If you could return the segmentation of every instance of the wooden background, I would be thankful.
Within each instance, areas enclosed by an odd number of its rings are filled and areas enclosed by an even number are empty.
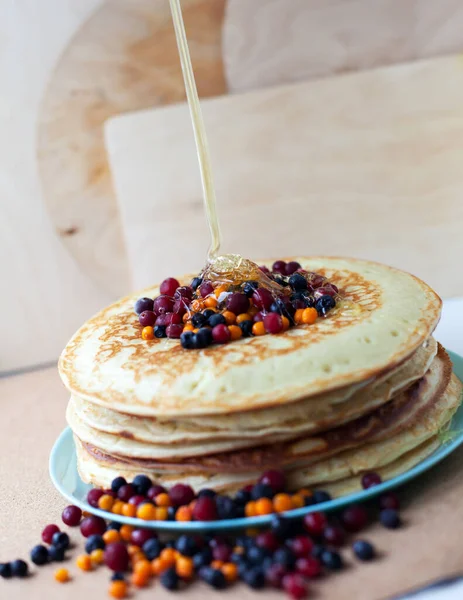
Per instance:
[[[107,168],[102,128],[107,118],[119,113],[182,100],[183,90],[166,0],[42,0],[20,0],[0,3],[0,199],[0,266],[4,275],[0,303],[0,372],[55,360],[70,334],[93,312],[129,288],[131,275],[122,235],[122,225]],[[446,0],[373,0],[338,1],[305,0],[302,13],[293,14],[301,1],[184,0],[188,32],[194,41],[191,47],[203,97],[227,93],[223,68],[232,91],[279,83],[291,74],[291,79],[302,79],[421,57],[459,51],[463,46],[461,2]],[[305,61],[298,62],[303,30],[311,31],[312,44],[303,44]],[[455,276],[455,266],[450,259],[447,266],[449,278]],[[362,253],[366,254],[376,240],[369,240]],[[256,25],[258,10],[263,12],[261,25]],[[271,53],[262,41],[272,41]],[[268,80],[269,71],[278,79]],[[355,23],[347,17],[355,13]]]

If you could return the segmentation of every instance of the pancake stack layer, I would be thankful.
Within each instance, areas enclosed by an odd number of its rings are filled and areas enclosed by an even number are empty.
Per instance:
[[[339,288],[343,299],[328,317],[310,325],[295,327],[281,334],[242,339],[230,344],[192,351],[184,350],[176,339],[143,340],[133,306],[139,295],[127,297],[97,314],[75,334],[60,358],[60,374],[71,395],[66,415],[75,437],[79,473],[84,481],[106,488],[118,474],[130,479],[143,472],[160,484],[188,483],[198,490],[204,486],[230,493],[254,481],[268,468],[285,469],[291,487],[321,487],[338,496],[358,489],[361,473],[375,469],[385,480],[407,470],[438,448],[440,433],[446,429],[461,400],[462,383],[454,376],[448,354],[431,336],[440,316],[441,300],[426,284],[406,273],[379,264],[358,260],[320,257],[295,259],[307,270],[321,273]],[[144,296],[154,297],[160,293],[158,287],[143,291]],[[184,277],[180,283],[189,284],[191,277]]]

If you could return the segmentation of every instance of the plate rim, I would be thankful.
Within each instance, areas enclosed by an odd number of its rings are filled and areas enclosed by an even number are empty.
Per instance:
[[[362,490],[324,502],[318,504],[295,509],[281,513],[273,513],[262,516],[220,520],[208,522],[200,521],[183,522],[179,521],[145,521],[139,518],[113,514],[94,507],[76,497],[63,486],[57,476],[57,463],[64,447],[73,444],[73,451],[74,467],[79,478],[77,470],[75,448],[70,427],[66,427],[59,435],[52,448],[49,460],[49,471],[52,482],[61,495],[78,507],[85,511],[108,520],[115,521],[140,528],[148,528],[166,532],[188,532],[223,531],[268,526],[275,514],[281,514],[290,519],[300,518],[309,513],[317,511],[330,512],[350,504],[366,501],[386,491],[401,486],[430,469],[446,458],[463,443],[463,431],[452,440],[443,443],[430,455],[409,470],[378,485],[366,490]],[[460,375],[455,371],[460,370],[463,376],[463,356],[451,351],[447,351],[452,361],[453,367],[452,372],[461,379]],[[463,405],[459,405],[458,411]]]

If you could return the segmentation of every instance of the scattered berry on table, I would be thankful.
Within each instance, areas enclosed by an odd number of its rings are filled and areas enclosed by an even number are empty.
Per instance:
[[[60,531],[59,527],[55,524],[51,524],[46,526],[43,530],[41,535],[42,539],[46,544],[50,544],[52,543],[52,539],[54,534]]]
[[[321,536],[327,524],[326,518],[324,514],[320,512],[313,512],[305,515],[303,519],[304,526],[308,533],[315,536]]]
[[[373,559],[375,555],[374,547],[370,542],[363,540],[356,540],[352,546],[353,551],[356,557],[360,560],[364,561],[368,561]]]
[[[109,595],[114,598],[121,599],[125,598],[127,594],[128,588],[126,582],[121,580],[116,580],[111,582],[109,589]]]
[[[328,545],[338,547],[342,546],[344,544],[345,536],[344,532],[341,527],[333,525],[328,525],[323,532],[323,536],[324,540]]]
[[[11,578],[12,574],[11,563],[0,563],[0,577],[5,578],[3,579]]]
[[[324,566],[331,570],[335,570],[335,571],[339,570],[343,568],[343,561],[341,556],[338,552],[329,550],[324,550],[321,555],[321,561]]]
[[[31,550],[30,557],[32,562],[38,566],[42,566],[48,562],[48,550],[45,546],[41,545],[37,545]]]
[[[63,523],[69,526],[74,527],[79,525],[82,515],[82,511],[79,507],[72,505],[65,507],[62,513],[62,519]]]
[[[299,600],[306,597],[308,593],[307,586],[302,576],[298,574],[291,573],[284,576],[282,582],[283,589],[293,598],[296,600]]]
[[[64,583],[70,580],[70,576],[68,570],[64,568],[59,568],[61,569],[56,570],[54,574],[54,577],[56,581],[60,583]]]
[[[83,571],[91,571],[93,567],[93,564],[91,558],[88,554],[82,554],[77,557],[76,562],[76,566]]]
[[[400,510],[400,502],[396,494],[392,492],[387,492],[379,497],[379,505],[380,509],[389,509]]]
[[[91,516],[83,519],[80,525],[80,530],[83,536],[86,537],[96,534],[102,535],[106,530],[106,522],[100,517],[95,516]]]
[[[393,509],[387,508],[380,511],[380,521],[383,526],[390,529],[395,529],[401,526],[401,520],[398,512]]]
[[[60,546],[64,548],[65,549],[69,548],[70,542],[70,540],[68,534],[64,532],[57,532],[53,535],[52,540],[52,544],[55,546]]]
[[[60,562],[64,560],[65,558],[65,551],[66,549],[62,546],[56,546],[52,545],[48,550],[48,553],[49,561],[54,562]]]
[[[27,576],[29,572],[28,569],[28,565],[25,561],[21,559],[16,559],[18,560],[15,560],[10,563],[11,567],[11,572],[13,576],[22,578]]]
[[[178,588],[180,580],[178,576],[174,567],[170,567],[164,571],[161,575],[160,580],[161,584],[167,589],[171,590],[175,590]]]
[[[305,577],[312,578],[316,577],[320,575],[322,571],[322,566],[320,560],[312,556],[307,556],[298,558],[296,562],[296,571]]]
[[[86,542],[85,546],[85,550],[87,554],[91,554],[94,550],[99,549],[104,549],[106,545],[102,535],[98,534],[94,534],[89,536]],[[110,529],[107,531],[115,531]]]
[[[360,505],[351,505],[343,511],[342,516],[342,522],[345,529],[350,532],[355,533],[363,529],[367,525],[368,521],[368,515],[367,511],[364,506]]]
[[[128,567],[129,561],[129,555],[126,547],[124,543],[120,542],[118,542],[107,545],[104,552],[104,561],[106,565],[109,568],[114,571],[126,571]]]

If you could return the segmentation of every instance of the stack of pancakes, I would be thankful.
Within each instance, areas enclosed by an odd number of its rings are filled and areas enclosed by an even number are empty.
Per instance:
[[[184,350],[177,339],[142,340],[133,304],[140,294],[122,299],[95,316],[76,333],[60,357],[60,374],[71,395],[66,416],[75,436],[79,473],[84,481],[106,488],[118,474],[130,479],[143,472],[160,484],[188,483],[197,490],[205,486],[228,493],[255,481],[264,470],[277,468],[285,470],[291,488],[320,487],[337,496],[358,489],[361,473],[375,469],[385,480],[407,470],[435,450],[461,399],[462,383],[454,376],[447,352],[431,337],[441,312],[441,300],[426,284],[407,273],[378,264],[359,260],[321,257],[296,259],[306,270],[321,273],[338,287],[343,298],[335,310],[312,325],[297,326],[281,334],[242,339],[223,346],[217,345],[201,350]],[[158,287],[142,291],[144,296],[155,297],[159,291]],[[187,285],[192,277],[184,277],[180,282]]]

